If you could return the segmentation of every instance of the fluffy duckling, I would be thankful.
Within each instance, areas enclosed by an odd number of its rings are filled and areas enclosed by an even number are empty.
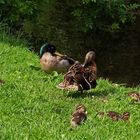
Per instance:
[[[107,113],[108,117],[109,117],[113,120],[120,120],[121,119],[121,115],[119,113],[112,111],[110,111]]]
[[[47,43],[43,45],[40,50],[40,62],[42,69],[48,72],[54,71],[61,72],[66,72],[70,66],[74,64],[75,62],[75,60],[65,55],[62,55],[56,52],[56,47],[54,45]]]
[[[76,127],[86,120],[87,118],[87,113],[86,109],[84,105],[80,104],[81,105],[78,105],[72,115],[72,118],[70,122],[72,127]]]
[[[82,91],[84,90],[88,90],[92,88],[95,88],[97,84],[96,82],[97,74],[97,68],[96,64],[94,60],[95,60],[95,52],[91,51],[86,54],[84,63],[82,64],[78,62],[77,62],[69,68],[68,72],[66,73],[64,77],[64,81],[58,85],[58,88],[63,89],[77,89]]]
[[[130,116],[130,113],[128,112],[124,112],[123,114],[119,114],[119,113],[112,111],[110,111],[107,113],[108,117],[109,117],[113,120],[117,121],[120,120],[129,120]]]
[[[97,114],[99,118],[102,118],[106,115],[114,121],[125,120],[123,121],[129,120],[130,116],[130,113],[129,112],[125,112],[121,114],[117,112],[113,111],[105,112],[98,112],[97,110]]]
[[[128,94],[128,95],[131,99],[133,102],[140,102],[140,93],[136,92],[132,92]]]

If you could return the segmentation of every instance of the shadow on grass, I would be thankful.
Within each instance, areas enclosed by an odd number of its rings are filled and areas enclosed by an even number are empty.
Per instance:
[[[107,96],[110,92],[106,90],[102,91],[104,90],[99,91],[101,90],[95,91],[97,90],[92,91],[94,90],[90,91],[82,91],[84,92],[78,91],[69,91],[67,95],[67,97],[78,98],[92,97],[94,96],[101,97]]]
[[[30,65],[29,67],[33,70],[39,71],[40,69],[41,71],[41,68],[36,66]]]
[[[5,81],[0,79],[0,85],[6,84],[5,83]]]

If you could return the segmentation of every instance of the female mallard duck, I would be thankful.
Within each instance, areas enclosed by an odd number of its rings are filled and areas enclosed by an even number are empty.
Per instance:
[[[91,51],[87,53],[85,57],[85,62],[84,60],[83,66],[81,63],[77,62],[69,68],[68,72],[66,73],[64,77],[64,81],[58,85],[58,88],[63,89],[74,89],[83,91],[84,90],[88,90],[92,88],[95,88],[97,84],[96,82],[97,74],[97,68],[96,64],[94,60],[95,60],[95,52]]]
[[[76,61],[71,58],[65,55],[62,55],[56,52],[56,49],[54,45],[47,43],[43,45],[40,50],[40,62],[42,69],[48,72],[55,71],[59,72],[63,72],[67,71],[69,67],[75,63],[75,62]]]

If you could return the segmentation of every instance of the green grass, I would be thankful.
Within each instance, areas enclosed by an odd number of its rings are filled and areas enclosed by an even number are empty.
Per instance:
[[[81,94],[74,92],[69,92],[60,90],[56,88],[57,84],[62,81],[64,75],[60,74],[58,76],[55,72],[51,74],[46,73],[40,69],[39,61],[39,57],[35,54],[26,49],[26,44],[24,44],[18,40],[18,41],[11,39],[7,38],[6,40],[4,36],[0,38],[0,79],[4,80],[6,84],[0,85],[0,139],[3,140],[72,140],[136,140],[140,140],[140,104],[130,104],[127,94],[131,91],[140,91],[140,87],[132,88],[127,88],[123,86],[111,83],[107,80],[102,79],[98,79],[98,86],[94,89],[90,91]],[[78,103],[81,103],[85,105],[87,109],[88,115],[87,121],[83,124],[77,128],[73,130],[70,129],[70,124],[71,114]],[[122,112],[129,111],[131,115],[130,121],[113,121],[105,116],[103,119],[97,118],[95,110],[104,111],[113,111]],[[106,102],[103,102],[105,97]]]

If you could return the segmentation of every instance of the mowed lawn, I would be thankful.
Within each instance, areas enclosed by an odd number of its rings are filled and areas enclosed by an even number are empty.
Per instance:
[[[82,93],[63,91],[56,88],[56,85],[60,83],[63,78],[63,74],[58,74],[55,72],[48,74],[40,69],[39,58],[36,54],[32,52],[27,49],[25,44],[14,41],[7,40],[1,39],[0,44],[0,79],[6,82],[4,84],[0,83],[0,140],[140,140],[140,103],[132,104],[128,97],[128,93],[132,91],[140,91],[140,87],[132,88],[127,88],[123,86],[110,82],[101,78],[98,79],[98,86],[94,89]],[[75,108],[77,104],[83,104],[86,106],[88,114],[87,119],[84,123],[75,129],[71,129],[70,123],[71,115]],[[96,110],[105,112],[110,111],[115,111],[121,113],[126,112],[130,112],[130,117],[129,121],[113,121],[108,117],[98,118]]]

